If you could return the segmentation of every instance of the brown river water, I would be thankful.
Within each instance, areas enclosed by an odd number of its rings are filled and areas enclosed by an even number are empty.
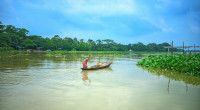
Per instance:
[[[91,59],[88,63],[88,66],[92,66],[99,62],[105,62],[114,59],[112,65],[108,68],[98,70],[86,71],[81,71],[82,63],[82,56],[89,56],[86,54],[57,54],[55,55],[38,53],[5,53],[0,55],[0,110],[199,110],[200,106],[200,77],[197,77],[186,75],[171,71],[167,71],[156,69],[149,69],[136,66],[136,63],[141,60],[145,56],[137,55],[125,55],[121,56],[113,55],[105,55],[91,54]]]

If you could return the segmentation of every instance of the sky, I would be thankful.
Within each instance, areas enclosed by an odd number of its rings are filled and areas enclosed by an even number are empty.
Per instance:
[[[181,46],[183,41],[185,42],[185,45],[200,45],[200,0],[0,0],[0,20],[3,24],[8,25],[13,25],[19,28],[24,28],[30,31],[29,35],[40,35],[44,37],[52,38],[54,35],[58,35],[62,38],[67,37],[82,39],[91,39],[95,40],[102,39],[111,39],[118,43],[125,44],[141,42],[145,44],[151,43],[155,43],[159,44],[165,42],[170,43],[173,39],[174,45]]]

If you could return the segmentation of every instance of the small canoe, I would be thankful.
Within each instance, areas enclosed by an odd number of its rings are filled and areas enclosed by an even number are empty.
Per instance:
[[[102,69],[108,67],[112,64],[112,61],[110,61],[102,63],[102,66],[98,67],[97,65],[92,66],[88,68],[80,68],[83,70],[91,70]]]

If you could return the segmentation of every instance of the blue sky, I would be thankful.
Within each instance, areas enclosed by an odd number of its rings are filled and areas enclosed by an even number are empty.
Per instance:
[[[0,20],[6,25],[10,24],[20,28],[25,28],[30,31],[29,35],[39,35],[50,38],[54,36],[54,35],[58,35],[63,38],[66,37],[76,37],[79,39],[83,38],[87,41],[89,38],[94,40],[101,39],[111,39],[118,43],[126,44],[131,43],[143,42],[144,44],[153,43],[161,43],[166,42],[170,43],[173,39],[175,45],[181,45],[184,40],[186,45],[200,45],[200,0],[1,0],[0,7]]]

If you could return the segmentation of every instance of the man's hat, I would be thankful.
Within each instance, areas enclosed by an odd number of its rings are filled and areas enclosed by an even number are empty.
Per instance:
[[[86,55],[85,57],[84,55],[83,60],[86,59]]]

